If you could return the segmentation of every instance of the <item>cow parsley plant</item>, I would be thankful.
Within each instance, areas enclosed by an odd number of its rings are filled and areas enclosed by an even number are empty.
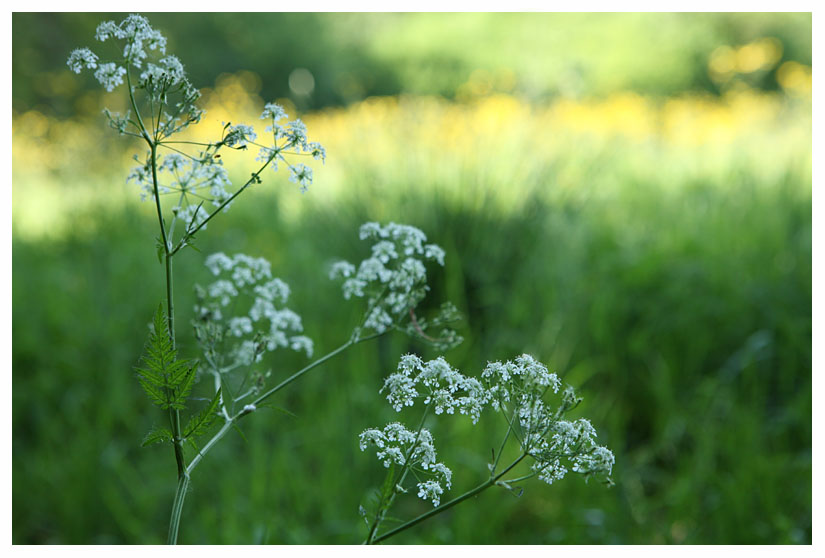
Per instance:
[[[303,334],[302,318],[288,306],[290,286],[273,275],[271,264],[263,258],[217,252],[204,258],[211,282],[195,286],[196,302],[191,319],[201,354],[184,359],[176,346],[176,318],[173,261],[182,249],[193,246],[197,236],[204,234],[211,220],[227,212],[245,190],[262,182],[265,169],[289,171],[289,180],[305,193],[313,182],[313,163],[324,163],[327,153],[321,143],[310,141],[305,124],[272,102],[262,109],[263,132],[252,124],[224,122],[220,136],[206,142],[176,139],[180,133],[207,117],[198,104],[201,93],[188,79],[183,61],[167,51],[167,38],[141,15],[129,15],[120,22],[104,21],[94,33],[102,51],[80,48],[71,52],[66,65],[77,74],[88,70],[107,92],[122,92],[130,108],[124,115],[103,109],[111,129],[143,146],[125,182],[136,185],[141,199],[154,205],[158,227],[156,248],[165,284],[136,377],[151,402],[162,410],[166,425],[154,427],[144,438],[144,445],[162,444],[173,451],[177,479],[166,541],[176,544],[192,472],[237,423],[268,404],[275,394],[352,346],[398,331],[443,352],[463,341],[450,325],[460,317],[455,307],[445,302],[435,317],[427,318],[415,312],[429,290],[426,266],[445,266],[445,252],[417,228],[405,224],[368,222],[359,229],[360,239],[370,243],[369,254],[358,264],[337,260],[328,268],[331,279],[340,280],[344,301],[363,300],[363,315],[339,346],[290,375],[276,379],[267,364],[280,350],[293,350],[313,359],[314,342]],[[526,354],[509,363],[490,363],[478,378],[462,374],[441,357],[426,361],[411,353],[402,357],[379,391],[396,413],[422,408],[415,429],[397,421],[361,432],[360,450],[373,450],[387,474],[372,511],[360,509],[369,528],[366,543],[382,541],[495,485],[509,489],[532,476],[551,484],[571,473],[608,477],[615,461],[612,452],[596,443],[596,433],[588,420],[563,418],[579,401],[571,387],[561,391],[561,403],[548,400],[562,389],[559,378]],[[475,426],[487,409],[502,416],[507,428],[486,479],[478,488],[442,503],[453,484],[453,470],[437,458],[432,429],[448,417],[463,415]],[[430,511],[391,530],[378,533],[397,496],[409,492],[433,506]],[[253,169],[245,183],[234,186],[220,156],[227,150],[254,153]],[[511,438],[517,441],[521,454],[512,464],[499,468],[502,451]],[[506,478],[523,461],[532,462],[529,474]],[[209,397],[192,396],[202,378]]]

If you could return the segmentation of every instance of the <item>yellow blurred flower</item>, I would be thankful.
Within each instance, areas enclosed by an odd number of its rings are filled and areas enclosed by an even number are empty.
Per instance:
[[[438,188],[440,193],[467,205],[491,198],[504,209],[515,208],[532,192],[543,190],[593,193],[586,182],[596,164],[609,173],[632,172],[663,184],[682,183],[689,174],[725,176],[733,164],[778,174],[811,152],[811,103],[790,102],[781,94],[742,89],[719,96],[688,94],[666,99],[650,98],[624,91],[599,99],[559,99],[535,105],[505,93],[469,96],[464,103],[436,97],[373,97],[344,108],[332,108],[301,116],[315,139],[327,148],[326,165],[315,167],[315,182],[310,191],[311,203],[330,203],[365,184],[381,184],[389,194],[399,187]],[[13,215],[16,231],[37,234],[56,229],[67,208],[80,208],[89,202],[136,203],[139,193],[124,184],[131,152],[143,153],[141,143],[118,137],[99,119],[62,121],[31,111],[13,116]],[[186,138],[205,142],[219,137],[225,122],[254,125],[264,132],[259,118],[263,106],[258,75],[247,73],[221,76],[214,88],[206,89],[203,99],[207,112],[202,123],[187,130]],[[782,88],[797,96],[810,92],[811,69],[795,62],[785,62],[776,73]],[[743,51],[727,48],[713,54],[710,64],[717,72],[754,67],[757,51]],[[223,158],[231,176],[248,178],[255,154],[230,152]],[[282,196],[282,207],[297,213],[309,196]],[[777,57],[773,42],[761,42],[760,66]],[[535,180],[551,166],[555,172],[552,186]],[[495,76],[477,74],[474,79],[479,83],[493,82]],[[277,100],[294,117],[296,108],[284,100]]]

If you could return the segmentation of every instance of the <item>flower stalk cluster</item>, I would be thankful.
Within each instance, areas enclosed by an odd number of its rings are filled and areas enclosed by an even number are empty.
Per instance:
[[[601,476],[609,483],[615,459],[610,449],[596,444],[596,432],[588,419],[564,420],[564,415],[575,408],[581,400],[570,386],[563,390],[560,401],[555,407],[546,400],[548,395],[558,395],[562,385],[558,376],[531,356],[524,354],[512,361],[488,363],[479,379],[463,375],[440,357],[426,363],[413,354],[401,357],[396,371],[388,376],[381,391],[396,412],[414,406],[419,399],[426,405],[418,437],[398,422],[392,422],[383,429],[369,428],[360,434],[360,450],[376,447],[376,455],[389,470],[373,516],[365,543],[370,544],[380,542],[493,486],[513,490],[514,485],[534,477],[551,485],[571,471],[588,477]],[[443,486],[437,476],[428,477],[417,473],[431,473],[435,454],[430,431],[422,427],[430,409],[437,415],[458,413],[468,415],[474,425],[478,422],[484,409],[489,408],[503,416],[507,427],[497,455],[489,466],[489,478],[480,485],[443,505],[440,498],[452,483],[452,470]],[[378,530],[396,496],[409,491],[403,482],[409,471],[416,472],[418,496],[433,503],[434,509],[380,535]],[[509,465],[499,471],[499,461],[510,439],[516,439],[522,453]],[[530,471],[518,477],[504,478],[523,461],[531,462]],[[409,457],[432,454],[432,458],[415,460]]]
[[[206,228],[208,222],[220,212],[226,212],[235,198],[249,186],[261,182],[261,173],[267,166],[278,172],[280,165],[290,170],[290,178],[304,193],[313,181],[313,169],[304,163],[293,163],[287,156],[305,156],[324,162],[326,153],[322,145],[308,140],[305,125],[298,118],[283,124],[289,117],[282,107],[274,103],[266,104],[260,117],[270,124],[265,128],[269,143],[256,143],[258,136],[252,125],[225,123],[221,137],[213,142],[178,141],[170,138],[204,119],[205,111],[196,104],[202,94],[189,81],[183,64],[177,57],[166,52],[166,38],[141,15],[129,15],[120,24],[108,21],[99,24],[95,36],[99,42],[117,42],[122,48],[111,61],[105,61],[89,48],[75,49],[66,63],[76,73],[91,69],[97,81],[110,93],[125,84],[131,109],[124,115],[104,109],[110,125],[121,134],[145,139],[148,147],[144,156],[134,155],[137,164],[126,179],[139,187],[141,200],[155,200],[166,229],[163,240],[173,254],[193,242],[195,233]],[[258,161],[262,164],[240,188],[234,188],[221,158],[221,150],[246,150],[249,146],[259,147]],[[167,215],[162,210],[158,196],[172,196]],[[173,239],[177,226],[181,228],[177,242]]]
[[[367,302],[366,318],[361,328],[381,333],[394,328],[434,345],[441,350],[446,350],[459,344],[463,339],[453,330],[446,326],[459,318],[457,310],[449,303],[443,305],[438,316],[429,322],[416,316],[415,308],[424,298],[429,289],[425,264],[432,261],[444,267],[445,251],[436,244],[428,244],[426,235],[414,226],[392,223],[383,226],[372,221],[361,226],[359,234],[361,240],[372,240],[371,255],[356,265],[344,260],[334,262],[330,268],[330,279],[343,279],[342,290],[345,299],[364,298]],[[441,328],[436,339],[427,334],[426,329]]]
[[[432,435],[426,428],[421,428],[417,433],[409,430],[401,423],[391,422],[382,429],[366,429],[360,436],[360,447],[362,451],[373,445],[377,448],[377,455],[387,469],[394,465],[406,470],[418,472],[417,476],[426,475],[430,477],[417,483],[418,496],[432,501],[433,506],[437,506],[443,493],[442,483],[448,490],[451,486],[452,471],[442,463],[436,461],[436,452]]]
[[[195,285],[196,297],[194,331],[206,363],[205,369],[213,376],[216,390],[222,388],[224,395],[224,415],[233,412],[234,404],[260,392],[269,373],[254,370],[254,366],[261,362],[265,355],[283,347],[305,352],[311,358],[313,351],[313,342],[308,336],[295,334],[303,331],[301,316],[284,306],[290,294],[289,286],[281,279],[272,277],[270,262],[262,258],[253,258],[244,254],[237,254],[231,257],[223,253],[215,253],[206,258],[206,266],[216,280],[205,287]],[[230,379],[238,376],[242,379],[238,382]],[[240,309],[249,309],[241,314]]]
[[[610,450],[596,444],[597,433],[587,418],[580,418],[573,421],[562,420],[563,415],[577,406],[581,401],[570,386],[563,391],[560,405],[555,409],[544,400],[548,391],[558,395],[562,383],[557,375],[548,371],[547,367],[527,354],[517,357],[514,361],[489,363],[482,373],[482,379],[486,384],[492,408],[504,414],[513,433],[518,440],[524,453],[533,459],[532,469],[539,479],[549,484],[562,479],[568,471],[565,461],[574,472],[583,474],[587,477],[597,475],[610,476],[615,457]]]
[[[454,414],[456,410],[461,414],[470,416],[473,424],[478,422],[481,412],[489,399],[487,391],[478,379],[465,376],[449,365],[443,356],[425,363],[417,355],[408,354],[401,358],[396,372],[389,375],[379,393],[386,393],[387,400],[396,411],[401,411],[404,406],[413,406],[416,399],[422,398],[424,404],[431,404],[436,415],[444,413]]]

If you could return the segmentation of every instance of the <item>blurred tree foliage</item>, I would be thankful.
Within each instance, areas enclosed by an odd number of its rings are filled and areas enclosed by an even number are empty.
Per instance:
[[[622,89],[646,94],[667,95],[682,91],[718,91],[718,85],[708,77],[708,59],[719,45],[742,45],[766,36],[779,39],[782,59],[811,65],[811,14],[487,14],[467,14],[181,13],[145,14],[169,39],[169,51],[181,57],[195,85],[208,86],[221,74],[246,69],[259,74],[262,98],[290,98],[302,110],[345,104],[371,96],[403,93],[438,94],[451,98],[474,92],[500,90],[534,100],[560,94],[568,96],[599,95]],[[91,75],[73,76],[65,65],[68,52],[80,45],[93,46],[94,29],[102,19],[121,20],[124,14],[44,13],[14,13],[12,19],[13,109],[19,113],[35,107],[44,113],[62,117],[91,110],[91,103],[82,103]],[[769,89],[777,87],[772,73],[762,71],[747,76],[749,85]],[[306,84],[306,73],[292,74],[297,69],[307,69],[312,79]]]

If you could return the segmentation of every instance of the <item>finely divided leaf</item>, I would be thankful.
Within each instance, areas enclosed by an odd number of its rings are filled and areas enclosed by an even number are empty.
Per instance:
[[[167,319],[160,304],[154,316],[153,330],[150,334],[143,359],[143,366],[136,369],[139,382],[153,403],[164,409],[170,408],[181,409],[185,408],[185,402],[194,384],[198,363],[187,360],[178,360],[176,351],[173,346],[169,333]]]
[[[162,408],[168,408],[166,391],[161,387],[145,376],[139,374],[143,371],[139,370],[138,380],[152,402]]]
[[[172,442],[172,433],[168,429],[160,427],[153,427],[147,434],[144,439],[142,445],[144,447],[157,443]]]
[[[184,438],[200,436],[206,433],[218,417],[217,412],[220,400],[220,389],[219,389],[208,406],[203,409],[200,413],[191,417],[183,431]]]
[[[188,359],[187,361],[178,361],[178,363],[183,363],[186,368],[185,374],[178,375],[179,383],[172,383],[174,395],[170,405],[174,408],[181,410],[185,409],[186,404],[186,400],[191,391],[195,381],[198,362],[193,363],[190,367]]]

